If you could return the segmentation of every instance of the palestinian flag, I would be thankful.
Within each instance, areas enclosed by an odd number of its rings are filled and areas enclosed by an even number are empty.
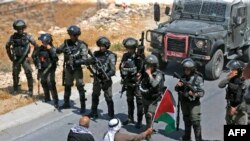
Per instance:
[[[168,125],[165,128],[166,133],[169,133],[176,130],[175,121],[175,102],[171,93],[168,89],[166,89],[162,98],[155,112],[154,119],[153,117],[154,122],[158,123],[160,121],[164,122]]]

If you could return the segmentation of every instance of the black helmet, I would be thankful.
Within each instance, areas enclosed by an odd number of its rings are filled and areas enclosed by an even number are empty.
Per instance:
[[[111,44],[110,41],[107,37],[102,36],[100,37],[99,38],[96,42],[97,46],[100,47],[102,46],[107,48],[108,50]]]
[[[227,63],[226,67],[231,70],[236,69],[234,70],[242,71],[243,70],[245,66],[243,62],[239,60],[231,60]]]
[[[43,34],[41,34],[39,38],[38,39],[38,40],[42,40],[41,41],[46,43],[49,44],[53,41],[52,39],[52,35],[47,33]]]
[[[192,70],[194,70],[196,66],[194,61],[190,58],[188,58],[184,59],[181,63],[181,64],[183,67],[184,68],[188,68]]]
[[[13,27],[15,30],[25,29],[26,28],[26,24],[23,20],[19,19],[15,21],[14,20]]]
[[[67,31],[69,35],[81,35],[81,31],[79,27],[75,25],[72,25],[68,27]]]
[[[127,48],[131,48],[136,49],[138,46],[138,41],[135,39],[131,37],[124,39],[123,42],[123,46]]]
[[[146,65],[147,65],[155,67],[159,67],[159,60],[158,59],[155,55],[151,54],[152,55],[147,56],[145,60]]]

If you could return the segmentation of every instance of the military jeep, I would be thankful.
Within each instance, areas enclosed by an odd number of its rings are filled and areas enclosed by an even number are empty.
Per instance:
[[[165,14],[168,15],[170,20],[159,24],[157,28],[146,32],[146,40],[150,42],[151,50],[153,54],[157,55],[160,61],[160,65],[163,66],[172,61],[179,62],[188,57],[192,58],[202,69],[207,79],[213,80],[218,79],[223,69],[226,59],[232,59],[237,58],[243,61],[248,61],[250,55],[250,51],[249,47],[250,43],[250,4],[249,0],[174,0],[174,2],[171,9],[167,6],[165,10]],[[159,23],[160,20],[160,6],[156,3],[154,6],[154,20]]]

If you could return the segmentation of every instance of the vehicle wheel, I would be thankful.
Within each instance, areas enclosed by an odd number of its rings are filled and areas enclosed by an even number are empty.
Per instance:
[[[242,60],[244,62],[248,62],[250,58],[250,48],[249,50],[250,47],[248,46],[244,46],[242,50],[243,52],[243,56],[238,59]]]
[[[214,54],[212,58],[205,66],[205,75],[207,79],[211,80],[215,80],[219,78],[221,74],[224,64],[224,57],[223,53],[221,49],[220,49],[218,50],[214,53]]]

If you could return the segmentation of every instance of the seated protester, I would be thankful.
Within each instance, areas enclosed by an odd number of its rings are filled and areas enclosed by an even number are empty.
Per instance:
[[[121,127],[122,125],[120,120],[116,118],[114,118],[109,121],[109,128],[108,132],[105,133],[104,137],[104,141],[139,141],[143,140],[148,136],[152,134],[153,130],[153,128],[149,128],[145,131],[139,134],[124,133],[120,132]]]
[[[92,134],[89,130],[89,126],[90,120],[88,116],[82,116],[79,121],[79,125],[75,126],[71,128],[69,133],[68,136],[67,141],[94,141],[94,138]]]
[[[247,117],[246,109],[246,105],[244,100],[244,96],[246,89],[245,79],[243,78],[242,74],[244,67],[244,63],[238,60],[230,60],[226,66],[230,71],[227,77],[218,84],[219,88],[225,88],[226,86],[226,98],[227,104],[226,111],[226,117],[225,117],[227,125],[246,125],[248,120]]]

